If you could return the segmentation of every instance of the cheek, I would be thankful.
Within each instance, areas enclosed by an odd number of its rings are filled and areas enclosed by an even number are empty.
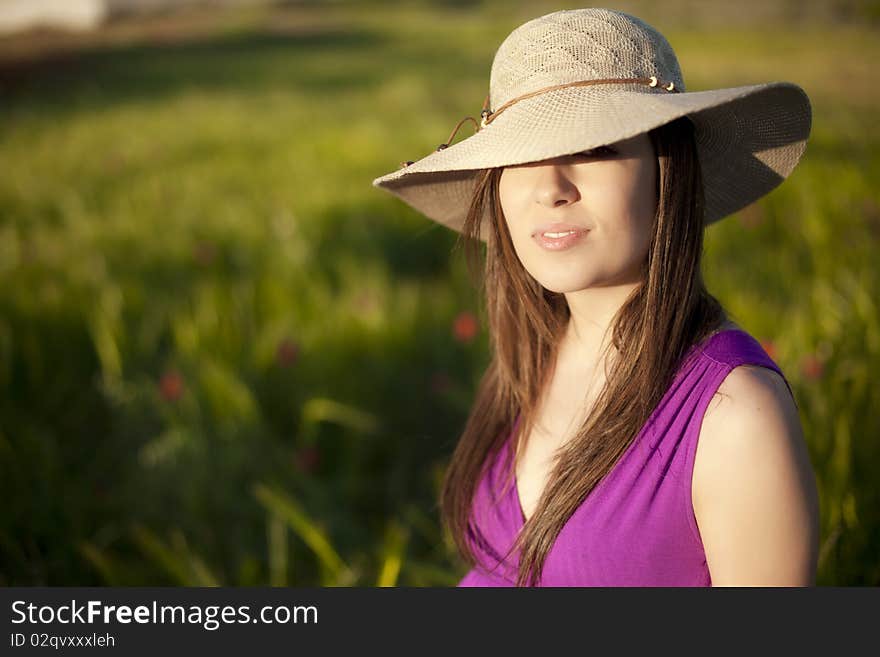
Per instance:
[[[654,159],[643,164],[640,171],[640,180],[639,187],[640,193],[636,196],[638,200],[638,214],[649,228],[656,213],[658,199],[657,191],[656,165]]]
[[[651,171],[643,171],[637,190],[634,190],[631,209],[633,241],[633,250],[637,260],[640,261],[647,257],[652,237],[652,231],[656,209],[656,192],[654,178]]]
[[[650,233],[656,209],[656,187],[654,171],[650,162],[643,162],[626,173],[625,180],[618,187],[619,193],[617,197],[619,211],[618,216],[625,217],[625,230],[630,233],[633,242],[641,246],[650,238]]]
[[[516,213],[516,209],[522,203],[521,198],[523,191],[523,185],[517,179],[516,172],[511,172],[509,169],[505,169],[500,176],[498,184],[500,201],[502,209],[506,217]]]

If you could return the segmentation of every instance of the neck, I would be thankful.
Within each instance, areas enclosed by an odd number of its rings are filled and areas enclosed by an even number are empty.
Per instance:
[[[611,323],[616,313],[640,283],[628,283],[619,285],[602,287],[593,287],[565,294],[570,313],[570,317],[563,335],[559,353],[561,359],[593,369],[606,345],[610,343],[611,331]]]

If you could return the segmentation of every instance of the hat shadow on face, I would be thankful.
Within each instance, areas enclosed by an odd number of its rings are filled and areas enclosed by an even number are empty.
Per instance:
[[[689,174],[691,166],[699,166],[694,137],[694,124],[687,116],[681,118],[647,132],[610,144],[616,152],[600,155],[594,163],[604,162],[620,158],[637,158],[646,160],[653,169],[650,176],[653,187],[651,191],[651,213],[652,219],[649,231],[655,232],[657,216],[663,202],[661,184],[663,165],[659,155],[688,160],[683,168],[678,161],[665,163],[667,175],[676,180],[695,174],[699,183],[700,173]],[[528,168],[556,164],[565,165],[577,161],[561,156],[535,162],[496,168],[479,172],[477,180],[488,174],[488,186],[492,189],[482,192],[488,195],[484,204],[485,209],[480,220],[481,235],[486,235],[487,231],[499,235],[499,231],[504,230],[510,239],[509,221],[504,211],[501,190],[502,178],[506,169]],[[693,200],[697,212],[702,212],[704,198],[700,197]],[[487,198],[494,195],[494,205],[497,209],[493,212]],[[474,186],[474,197],[479,193],[479,187]],[[530,185],[525,181],[519,181],[519,185]],[[585,202],[579,197],[577,203]],[[476,199],[471,198],[472,206]],[[487,241],[484,236],[480,241]],[[694,184],[697,190],[700,185]]]

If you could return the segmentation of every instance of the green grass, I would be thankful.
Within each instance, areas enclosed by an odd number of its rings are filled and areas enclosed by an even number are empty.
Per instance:
[[[458,312],[477,312],[479,303],[460,258],[449,257],[454,236],[369,185],[373,178],[432,151],[462,116],[480,112],[494,49],[514,26],[555,6],[490,3],[447,6],[370,4],[259,10],[209,19],[197,14],[158,19],[137,29],[122,25],[75,43],[67,53],[37,65],[19,41],[0,43],[0,413],[0,583],[11,584],[437,585],[454,583],[463,573],[439,527],[435,504],[440,478],[487,358],[484,332],[471,342],[456,341],[451,326]],[[880,496],[876,482],[880,399],[871,378],[880,370],[880,288],[875,256],[880,240],[878,97],[869,65],[880,53],[873,28],[854,25],[683,26],[675,15],[645,16],[673,42],[690,90],[787,78],[804,86],[814,103],[814,133],[802,163],[785,184],[751,208],[708,229],[705,266],[708,284],[746,328],[766,342],[794,387],[820,486],[822,509],[821,585],[880,584]]]

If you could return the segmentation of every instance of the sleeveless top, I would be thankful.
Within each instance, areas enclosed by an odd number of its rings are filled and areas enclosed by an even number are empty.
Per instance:
[[[703,417],[712,396],[730,371],[740,365],[757,365],[775,370],[792,390],[785,376],[754,337],[738,328],[719,331],[687,351],[668,389],[644,426],[611,470],[603,477],[563,526],[545,560],[539,586],[711,586],[711,579],[693,509],[691,495],[694,458]],[[525,522],[515,484],[502,493],[502,485],[513,455],[511,440],[519,420],[519,414],[508,437],[478,485],[470,517],[479,531],[479,538],[467,537],[479,561],[456,586],[515,586],[517,558],[514,552],[502,560]]]

